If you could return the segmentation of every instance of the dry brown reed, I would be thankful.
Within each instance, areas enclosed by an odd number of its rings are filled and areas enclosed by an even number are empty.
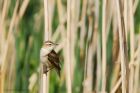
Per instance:
[[[129,8],[129,13],[130,17],[129,15],[130,22],[129,27],[130,25],[130,71],[129,84],[130,82],[129,87],[129,93],[134,93],[134,90],[133,92],[134,88],[134,65],[132,64],[136,63],[134,61],[134,57],[135,43],[134,36],[135,38],[134,31],[134,25],[133,12],[133,8],[131,8],[132,6],[132,2],[133,1],[129,0],[128,4],[129,6],[128,10]]]
[[[56,41],[60,42],[59,46],[56,48],[56,52],[63,51],[62,55],[64,60],[64,70],[61,71],[61,76],[60,78],[61,84],[66,82],[66,92],[71,93],[77,89],[71,85],[74,85],[75,75],[77,65],[86,64],[83,66],[80,67],[84,70],[84,74],[80,76],[83,77],[83,86],[75,86],[83,90],[79,92],[88,93],[100,92],[105,93],[139,93],[140,89],[140,56],[140,34],[136,35],[135,30],[135,24],[134,20],[140,0],[115,0],[117,1],[109,0],[103,0],[103,3],[99,0],[66,0],[67,4],[65,5],[63,0],[44,0],[44,11],[42,6],[42,11],[38,12],[41,14],[37,14],[36,19],[40,20],[44,12],[45,20],[45,34],[44,39],[45,41],[51,39],[52,41]],[[0,54],[0,93],[4,93],[5,86],[10,89],[13,88],[15,71],[15,60],[16,56],[15,43],[15,39],[13,35],[13,28],[17,31],[19,30],[18,25],[24,14],[30,1],[31,0],[23,0],[20,7],[19,4],[19,0],[17,0],[15,6],[12,18],[8,18],[8,12],[11,5],[12,0],[0,0]],[[40,88],[40,93],[49,93],[50,85],[49,87],[50,81],[49,74],[45,75],[42,74],[42,78]],[[37,73],[33,73],[30,78],[30,92],[33,88],[33,85],[35,85],[35,80],[37,80]],[[58,23],[57,27],[54,32],[52,29],[53,20],[56,10],[58,14]],[[112,43],[112,49],[108,50],[107,48],[107,44],[111,38],[109,36],[111,32],[113,38]],[[80,49],[80,58],[78,58],[74,50]],[[113,59],[108,61],[108,54],[110,50],[112,55],[109,59]],[[130,42],[130,52],[127,50]],[[130,35],[130,41],[129,38],[129,33]],[[129,58],[129,53],[130,55],[130,61]],[[55,9],[56,5],[58,7]],[[35,22],[35,27],[37,24]],[[76,61],[79,60],[79,62]]]
[[[49,6],[48,2],[50,2],[48,0],[44,0],[44,12],[45,26],[44,37],[44,41],[46,41],[50,40],[50,32],[49,19],[49,8],[48,4]],[[44,93],[49,93],[49,74],[48,72],[46,76],[45,72],[44,74],[43,72],[43,70],[42,69],[41,71],[42,74],[43,73],[42,75],[41,76],[42,80],[41,78],[42,82],[41,80],[42,84],[41,83],[42,87],[40,87],[41,91],[39,92]],[[43,65],[42,64],[42,68],[43,69]]]
[[[1,93],[5,93],[5,91],[10,91],[7,89],[13,89],[15,72],[15,64],[14,66],[15,62],[16,53],[15,46],[15,41],[13,33],[13,30],[18,23],[17,21],[16,23],[16,20],[19,15],[18,10],[19,4],[19,0],[16,1],[15,7],[13,13],[13,15],[11,19],[8,19],[7,16],[8,16],[7,13],[9,10],[10,5],[10,1],[6,0],[1,1],[4,3],[4,4],[2,8],[2,12],[0,13],[1,15],[0,26],[1,30],[0,33],[1,31],[0,37],[1,35],[1,39],[0,43],[1,42],[0,52],[1,60],[0,58],[1,62],[1,70],[0,68],[1,73],[0,82],[1,80],[0,87],[1,87],[0,90]],[[22,7],[19,9],[25,8],[29,5],[28,4],[29,3],[24,4],[24,7]],[[6,35],[6,29],[7,25],[9,28],[8,27],[8,32]],[[25,11],[21,11],[22,15],[23,15]],[[10,22],[8,23],[5,21],[10,20]],[[22,17],[23,16],[20,16],[20,20]],[[9,55],[14,55],[12,56]],[[4,87],[7,86],[6,88]],[[24,0],[26,1],[28,0]],[[8,83],[5,83],[6,82]]]
[[[102,12],[103,10],[102,15],[102,87],[101,91],[102,93],[106,93],[106,32],[107,34],[106,29],[106,24],[105,26],[106,22],[106,2],[108,1],[104,0],[103,1],[103,7]]]
[[[121,70],[122,84],[122,92],[124,93],[128,93],[128,88],[127,83],[128,85],[128,81],[127,77],[128,79],[127,74],[128,76],[127,71],[128,69],[126,68],[128,68],[126,64],[127,64],[127,60],[125,52],[125,47],[126,49],[125,44],[124,42],[126,38],[124,36],[125,31],[124,33],[125,30],[123,29],[124,27],[123,22],[122,24],[123,20],[121,14],[123,12],[119,11],[122,10],[122,7],[120,3],[119,2],[119,1],[114,2],[116,3],[116,9],[118,22],[119,36],[120,51],[120,54],[121,58],[120,56],[121,62]]]
[[[67,55],[66,59],[67,58],[65,66],[66,72],[65,71],[66,75],[66,79],[67,93],[72,93],[72,88],[71,73],[71,3],[72,5],[71,0],[67,0],[67,32],[66,37],[67,35],[66,40],[66,46],[67,44],[66,48],[67,46],[66,51],[66,57]]]

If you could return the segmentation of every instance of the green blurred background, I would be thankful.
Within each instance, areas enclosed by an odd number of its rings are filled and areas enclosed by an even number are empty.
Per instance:
[[[44,4],[43,0],[0,0],[0,19],[1,23],[0,32],[1,39],[0,43],[1,47],[0,48],[1,76],[1,83],[0,88],[3,92],[1,93],[39,93],[41,85],[40,83],[41,75],[40,76],[41,69],[39,55],[40,57],[40,50],[43,44],[44,38]],[[101,58],[102,38],[101,34],[102,30],[102,10],[103,4],[102,0],[72,0],[71,30],[72,30],[71,38],[71,42],[72,62],[71,61],[72,67],[72,93],[91,93],[91,92],[84,92],[84,81],[85,63],[88,59],[87,54],[92,56],[92,59],[91,57],[93,68],[90,69],[94,72],[91,72],[92,80],[92,93],[96,93],[101,90],[101,76],[97,76],[98,73],[96,69],[101,69],[101,63],[99,63],[99,68],[98,67],[97,62],[101,62]],[[65,53],[66,53],[65,45],[67,28],[67,23],[66,19],[67,13],[67,0],[49,0],[49,16],[51,36],[51,40],[56,43],[60,44],[58,48],[56,48],[56,52],[60,55],[60,59],[62,67],[61,73],[61,77],[59,78],[54,70],[50,71],[49,78],[49,93],[67,93],[67,89],[66,80],[67,76],[66,75],[65,65],[66,57]],[[107,85],[106,90],[109,92],[112,88],[115,81],[113,81],[113,77],[116,77],[116,80],[118,80],[119,75],[114,75],[114,63],[112,62],[113,58],[113,36],[114,38],[113,31],[113,18],[109,23],[106,23],[110,25],[108,29],[107,50],[106,56],[107,60]],[[139,0],[133,0],[135,5],[135,1],[139,1],[138,2],[136,9],[133,16],[134,20],[135,39],[139,38],[140,26],[140,4]],[[107,9],[106,7],[107,12],[106,19],[109,20],[110,16],[111,6],[112,0],[107,0]],[[127,43],[128,47],[128,55],[130,56],[130,34],[128,31],[128,39]],[[15,20],[13,17],[13,28],[11,25],[12,19],[14,12],[16,4],[18,5],[17,10],[15,13]],[[98,50],[98,46],[100,48],[99,61],[97,57],[99,55],[94,50]],[[95,43],[92,37],[96,36],[94,34],[100,36],[94,40],[99,40]],[[98,34],[94,33],[96,29],[94,28],[96,24],[98,28]],[[140,93],[140,86],[135,93]],[[93,53],[90,54],[89,52],[90,47],[94,47],[90,49]],[[136,43],[136,49],[139,47]],[[84,12],[83,7],[86,7]],[[140,83],[140,80],[138,79],[138,83]],[[3,11],[7,11],[4,14]],[[9,30],[11,26],[12,30]],[[128,23],[131,21],[129,19]],[[91,30],[89,30],[91,25]],[[116,93],[121,93],[120,91]],[[6,10],[3,8],[6,7]],[[140,41],[135,40],[136,42]],[[128,60],[131,58],[129,57]]]

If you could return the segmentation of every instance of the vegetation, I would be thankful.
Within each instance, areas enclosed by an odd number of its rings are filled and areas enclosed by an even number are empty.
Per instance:
[[[62,69],[60,79],[54,70],[51,70],[48,74],[45,87],[47,93],[115,93],[140,93],[140,26],[140,0],[46,0],[47,8],[43,0],[0,0],[0,93],[42,93],[43,83],[41,66],[40,59],[40,50],[46,37],[47,37],[52,41],[59,44],[55,51],[60,55],[61,65]]]

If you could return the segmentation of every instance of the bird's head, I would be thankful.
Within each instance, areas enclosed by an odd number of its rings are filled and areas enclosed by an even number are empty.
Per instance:
[[[44,44],[43,48],[48,49],[46,50],[51,51],[59,44],[56,44],[50,41],[45,41]]]
[[[41,48],[40,52],[40,56],[43,57],[49,54],[56,46],[57,45],[59,44],[56,44],[50,41],[45,41],[42,48]]]

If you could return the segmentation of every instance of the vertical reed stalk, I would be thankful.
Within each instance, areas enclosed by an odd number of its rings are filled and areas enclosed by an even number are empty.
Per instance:
[[[97,73],[96,71],[97,75],[97,87],[96,85],[97,89],[96,89],[98,93],[100,90],[100,85],[102,82],[101,83],[102,76],[101,78],[102,74],[102,69],[101,56],[101,50],[100,37],[99,32],[98,30],[97,43]]]
[[[127,42],[128,29],[128,1],[126,0],[124,0],[124,20],[125,30],[126,40]]]
[[[80,46],[81,52],[80,50],[81,53],[82,58],[83,56],[84,51],[83,53],[84,49],[83,51],[84,46],[84,42],[86,31],[86,24],[85,26],[86,18],[87,8],[87,4],[88,0],[83,0],[82,11],[81,17],[81,21],[80,24],[81,22],[80,27],[81,25],[80,30],[81,28],[80,35]]]
[[[138,93],[140,91],[138,89],[140,88],[139,85],[140,79],[139,81],[140,75],[139,77],[140,71],[140,56],[139,58],[140,52],[140,37],[138,40],[138,48],[136,52],[137,52],[137,54],[135,58],[137,59],[135,62],[135,70],[134,83],[134,93]]]
[[[49,39],[49,13],[48,9],[49,11],[48,6],[48,0],[44,0],[44,11],[45,25],[45,35],[44,33],[45,37],[44,35],[44,41],[48,41]]]
[[[66,49],[67,53],[66,57],[67,55],[67,60],[65,66],[66,64],[66,79],[67,93],[72,93],[72,86],[71,82],[72,84],[71,79],[71,50],[70,52],[71,46],[71,42],[70,44],[71,40],[71,0],[67,0],[67,33],[66,37],[67,35],[66,42],[67,51]]]
[[[50,29],[49,28],[49,17],[48,4],[48,0],[44,0],[44,11],[45,25],[45,35],[44,33],[45,37],[44,35],[44,41],[48,41],[49,39],[49,33]],[[42,77],[42,81],[43,85],[42,86],[43,90],[42,93],[49,93],[49,75],[44,74],[43,71],[40,73],[43,73]],[[42,67],[43,69],[43,64]]]
[[[6,79],[6,73],[7,67],[10,63],[7,62],[10,60],[12,60],[12,58],[7,56],[9,55],[7,54],[10,54],[9,51],[12,51],[11,55],[15,56],[14,55],[15,50],[14,52],[14,47],[13,42],[14,44],[13,40],[14,42],[13,37],[13,33],[12,33],[14,26],[15,19],[17,12],[17,10],[19,2],[17,0],[16,5],[14,9],[14,11],[11,22],[10,21],[10,25],[7,39],[5,39],[5,32],[4,28],[3,26],[2,28],[2,36],[3,34],[2,40],[2,44],[1,49],[4,49],[0,52],[4,53],[0,56],[2,56],[1,71],[2,72],[1,74],[1,78],[0,76],[1,80],[1,91],[0,89],[1,93],[4,93],[5,86],[6,84],[4,83]],[[4,26],[5,22],[4,24],[5,18],[7,15],[9,5],[6,5],[9,3],[7,1],[4,3],[8,3],[7,4],[4,4],[2,15],[1,25],[2,24]],[[9,50],[9,47],[11,43],[12,45]],[[7,89],[9,88],[7,87],[6,87]],[[6,42],[3,42],[4,41]],[[11,65],[10,66],[11,68]]]
[[[91,93],[92,93],[92,89],[93,83],[92,85],[93,79],[93,60],[92,62],[93,57],[93,53],[95,53],[95,51],[93,51],[94,46],[93,45],[93,40],[91,40],[92,38],[92,32],[93,28],[92,30],[93,20],[91,16],[89,16],[89,23],[88,32],[88,36],[86,48],[88,48],[85,50],[87,50],[85,63],[87,64],[86,67],[87,65],[86,70],[86,74],[85,72],[86,76],[84,80],[84,86],[83,93],[88,93],[86,92]]]
[[[106,24],[105,26],[106,22],[106,0],[103,0],[103,4],[102,15],[102,87],[101,91],[104,93],[106,92]]]
[[[119,41],[120,49],[121,63],[121,70],[122,84],[122,93],[128,93],[128,92],[127,88],[128,90],[127,86],[128,82],[127,75],[127,66],[126,63],[127,65],[126,61],[127,59],[126,58],[124,46],[125,46],[124,43],[125,38],[126,39],[123,34],[124,34],[123,31],[124,31],[123,27],[124,25],[122,23],[123,20],[121,18],[120,6],[119,1],[114,2],[116,3],[116,7],[117,17],[118,22],[119,34]]]
[[[132,4],[132,0],[129,0],[128,2],[129,6],[129,10],[130,24],[130,77],[129,75],[130,79],[129,89],[129,93],[134,93],[133,89],[134,91],[134,64],[133,66],[134,62],[134,49],[135,45],[134,36],[135,38],[134,31],[134,24],[133,13]]]
[[[76,38],[77,40],[76,36],[75,31],[76,33],[78,26],[79,14],[80,8],[79,10],[80,4],[79,2],[81,1],[75,0],[71,0],[71,64],[72,62],[71,67],[71,81],[73,81],[74,71],[76,63],[76,59],[75,50]]]
[[[48,7],[49,19],[49,39],[53,40],[52,39],[52,24],[53,20],[52,22],[54,13],[55,7],[55,1],[57,0],[48,0],[48,5],[49,9]]]
[[[18,10],[19,4],[19,0],[17,0],[15,6],[12,18],[11,20],[9,29],[8,34],[7,41],[11,42],[11,46],[9,43],[7,46],[8,49],[10,45],[11,47],[12,52],[7,54],[12,54],[13,56],[11,58],[11,62],[7,64],[11,65],[6,69],[10,68],[9,69],[8,73],[9,71],[9,75],[7,76],[9,76],[8,80],[8,84],[7,89],[12,89],[11,86],[12,88],[12,84],[14,84],[12,80],[11,80],[14,75],[13,76],[14,72],[14,69],[12,69],[16,66],[13,64],[17,64],[15,62],[15,54],[16,56],[15,50],[16,52],[15,47],[15,42],[13,32],[13,30],[15,26],[16,18],[18,14],[17,12]],[[13,42],[9,41],[12,40],[13,40]]]
[[[100,91],[100,87],[101,75],[101,71],[102,73],[101,68],[101,52],[100,41],[99,28],[98,29],[99,25],[98,27],[99,22],[98,24],[99,20],[99,0],[95,0],[95,17],[94,28],[94,32],[96,32],[96,41],[97,39],[96,44],[96,49],[95,47],[96,51],[95,49],[97,56],[97,63],[96,76],[97,76],[96,83],[96,90],[95,88],[96,92],[98,92]]]

